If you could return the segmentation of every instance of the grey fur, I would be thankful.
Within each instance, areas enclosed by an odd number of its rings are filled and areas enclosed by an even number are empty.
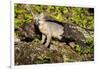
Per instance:
[[[86,46],[85,42],[84,44],[86,37],[84,36],[88,34],[87,33],[84,29],[84,31],[82,31],[83,29],[76,25],[68,23],[66,24],[61,23],[63,24],[62,26],[60,22],[60,25],[59,22],[51,20],[51,21],[45,18],[45,16],[43,13],[35,17],[36,22],[36,26],[37,25],[39,29],[42,34],[42,39],[41,43],[44,43],[46,38],[47,38],[45,45],[46,46],[48,46],[49,45],[52,38],[53,37],[58,39],[61,40],[64,38],[66,39],[63,41],[67,41],[66,38],[72,39],[76,41],[75,42],[81,45],[82,46]]]
[[[46,46],[48,46],[49,45],[52,38],[52,37],[57,38],[60,40],[62,37],[61,35],[64,33],[64,27],[58,24],[53,22],[49,22],[44,19],[44,15],[42,14],[41,13],[38,17],[36,16],[35,18],[36,22],[36,26],[37,24],[40,31],[42,34],[42,39],[41,43],[44,43],[46,38],[47,38],[45,45]]]

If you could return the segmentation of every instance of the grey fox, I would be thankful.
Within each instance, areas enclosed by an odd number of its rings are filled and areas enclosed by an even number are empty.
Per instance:
[[[45,20],[44,15],[45,14],[40,14],[40,15],[35,17],[36,22],[36,26],[37,24],[40,31],[42,34],[42,39],[41,43],[44,43],[46,38],[47,38],[47,42],[46,40],[45,46],[48,46],[50,43],[52,37],[57,38],[60,40],[62,37],[61,35],[64,33],[64,27],[56,23],[48,21]]]
[[[42,38],[41,43],[44,43],[46,39],[45,47],[46,46],[48,46],[49,45],[52,38],[52,37],[56,38],[60,40],[63,40],[69,42],[67,41],[72,40],[73,42],[73,40],[77,43],[83,46],[84,44],[85,46],[84,40],[85,42],[85,38],[83,34],[84,33],[82,33],[78,30],[78,26],[73,24],[69,24],[68,22],[68,24],[64,24],[60,22],[53,20],[47,19],[47,17],[44,17],[46,16],[42,13],[43,14],[37,15],[35,18],[36,22],[36,26],[37,25],[39,29],[42,34]]]

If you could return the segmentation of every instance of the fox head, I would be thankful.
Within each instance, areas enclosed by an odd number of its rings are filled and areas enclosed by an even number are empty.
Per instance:
[[[35,18],[35,23],[37,26],[41,23],[38,22],[41,21],[45,20],[45,15],[42,13],[38,15],[35,15],[34,20]]]

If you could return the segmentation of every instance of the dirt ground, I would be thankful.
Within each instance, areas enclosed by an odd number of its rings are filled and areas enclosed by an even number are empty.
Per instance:
[[[73,49],[75,48],[71,48],[73,47],[67,45],[64,43],[60,43],[57,41],[53,41],[50,46],[50,48],[45,47],[45,46],[40,43],[35,42],[37,41],[34,41],[30,42],[19,42],[15,43],[14,52],[15,50],[15,65],[23,65],[34,64],[38,64],[53,63],[57,63],[72,62],[76,62],[87,61],[91,61],[95,60],[92,58],[94,58],[93,54],[89,55],[91,54],[80,54]]]

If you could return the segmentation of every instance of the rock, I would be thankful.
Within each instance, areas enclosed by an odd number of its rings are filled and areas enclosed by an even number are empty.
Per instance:
[[[36,36],[40,34],[40,33],[37,27],[35,27],[34,22],[34,21],[30,23],[25,23],[20,26],[20,28],[16,29],[15,28],[15,32],[18,32],[18,36],[21,41],[24,41],[29,42],[33,40]],[[38,33],[38,34],[37,35],[37,33]]]
[[[82,61],[82,59],[80,55],[74,51],[72,50],[70,46],[66,45],[63,43],[59,43],[58,45],[56,44],[52,44],[53,47],[51,47],[56,49],[54,49],[48,48],[43,45],[42,45],[39,43],[37,43],[33,41],[34,42],[23,42],[16,44],[14,48],[15,54],[15,65],[24,65],[28,64],[26,65],[31,64],[37,64],[52,63],[56,63],[71,62],[78,61]]]

